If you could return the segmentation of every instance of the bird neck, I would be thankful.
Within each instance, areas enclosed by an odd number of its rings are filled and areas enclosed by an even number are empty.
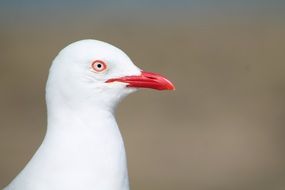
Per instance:
[[[54,173],[54,176],[40,176],[46,179],[50,179],[50,184],[61,179],[60,184],[64,190],[67,184],[75,188],[71,189],[90,189],[91,185],[95,189],[128,190],[128,179],[126,159],[124,145],[121,135],[112,111],[86,107],[83,109],[72,109],[63,106],[55,111],[53,107],[48,107],[48,127],[46,136],[42,145],[36,156],[41,161],[41,165],[49,164],[49,168],[44,168],[44,170],[56,170],[54,171],[46,171],[42,173]],[[86,188],[81,187],[83,183]]]

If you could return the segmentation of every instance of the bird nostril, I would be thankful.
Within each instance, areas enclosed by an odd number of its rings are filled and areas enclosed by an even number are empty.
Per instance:
[[[148,76],[147,77],[147,78],[152,79],[156,79],[156,77]]]

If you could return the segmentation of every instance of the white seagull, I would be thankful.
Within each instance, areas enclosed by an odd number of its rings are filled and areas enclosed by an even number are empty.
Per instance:
[[[46,135],[40,147],[30,161],[12,182],[4,189],[7,190],[129,190],[129,185],[126,158],[124,144],[114,116],[114,110],[120,100],[138,88],[150,88],[160,90],[173,90],[174,86],[171,82],[162,76],[157,74],[143,71],[133,64],[130,58],[121,50],[107,43],[100,41],[88,39],[89,40],[83,40],[70,44],[61,51],[54,60],[50,69],[49,75],[46,87],[46,97],[48,120],[48,125]]]

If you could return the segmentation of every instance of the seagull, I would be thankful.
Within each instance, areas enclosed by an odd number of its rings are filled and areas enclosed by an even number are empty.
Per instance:
[[[147,88],[159,90],[174,90],[174,85],[167,79],[159,74],[143,71],[137,67],[125,53],[117,47],[101,41],[91,39],[87,39],[72,43],[59,52],[54,60],[50,69],[46,87],[46,99],[48,119],[47,120],[47,131],[44,139],[41,145],[32,158],[24,168],[9,185],[4,188],[4,190],[129,190],[129,185],[126,156],[123,140],[114,116],[114,112],[117,105],[124,97],[140,88]]]

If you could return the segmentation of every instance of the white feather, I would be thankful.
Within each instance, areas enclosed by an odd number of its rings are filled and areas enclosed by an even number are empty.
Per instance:
[[[46,98],[48,114],[48,122],[47,133],[41,146],[31,160],[15,179],[4,190],[121,190],[129,190],[127,167],[124,144],[114,116],[114,110],[121,99],[135,90],[131,88],[126,88],[127,84],[118,82],[110,83],[104,83],[109,78],[130,75],[140,75],[140,69],[135,66],[125,53],[113,46],[106,43],[94,40],[83,40],[72,44],[63,49],[54,60],[51,67],[46,89]],[[104,60],[108,65],[108,70],[102,74],[96,74],[90,70],[90,64],[95,60]]]

